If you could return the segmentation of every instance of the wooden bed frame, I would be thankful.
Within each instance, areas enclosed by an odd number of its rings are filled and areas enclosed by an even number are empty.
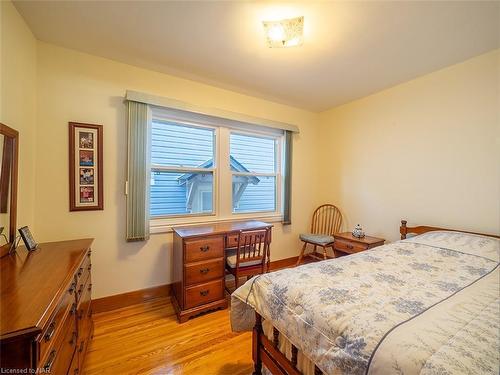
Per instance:
[[[273,341],[269,340],[263,332],[262,323],[262,318],[259,313],[255,312],[256,322],[253,329],[252,350],[254,365],[254,370],[253,375],[262,375],[262,365],[265,365],[270,372],[275,375],[303,375],[297,368],[297,359],[298,349],[291,343],[292,351],[290,361],[279,349],[279,332],[273,325]],[[423,226],[407,227],[407,220],[401,220],[401,224],[400,229],[401,239],[406,239],[408,234],[421,234],[432,231],[453,231],[487,236],[496,238],[500,238],[500,235],[485,234],[454,229],[429,226]],[[315,375],[319,375],[323,374],[321,370],[315,364]]]

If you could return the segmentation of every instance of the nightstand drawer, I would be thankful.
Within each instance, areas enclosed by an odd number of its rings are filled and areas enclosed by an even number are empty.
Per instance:
[[[185,241],[185,259],[186,263],[193,262],[210,259],[223,257],[224,249],[224,239],[221,235],[220,237],[210,237],[203,239],[199,240]]]
[[[337,239],[335,239],[334,246],[335,250],[337,250],[348,253],[354,253],[366,250],[369,247],[365,244],[359,243]]]
[[[224,298],[224,280],[222,279],[191,287],[186,288],[185,295],[185,309],[190,308],[205,304],[211,302],[219,300]]]
[[[194,264],[185,266],[185,277],[187,285],[191,285],[199,283],[204,282],[223,277],[224,273],[224,262],[221,258],[221,260],[212,261]]]

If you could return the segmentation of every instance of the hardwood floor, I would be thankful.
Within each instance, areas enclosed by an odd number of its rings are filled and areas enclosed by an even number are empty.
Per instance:
[[[230,330],[229,309],[214,311],[190,320],[182,324],[178,323],[169,297],[161,297],[137,304],[109,311],[94,314],[94,337],[90,344],[84,366],[84,375],[121,375],[144,374],[167,375],[251,375],[253,370],[251,332],[235,333]],[[295,257],[272,263],[272,270],[294,267],[297,258]],[[305,257],[302,263],[308,263],[315,260]]]
[[[84,368],[84,374],[89,375],[99,374],[120,375],[132,374],[185,375],[248,375],[252,373],[253,365],[251,354],[251,332],[239,333],[231,332],[229,320],[229,309],[209,313],[191,320],[181,325],[177,323],[173,308],[168,298],[159,298],[144,303],[94,315],[95,330],[93,339],[90,344]]]

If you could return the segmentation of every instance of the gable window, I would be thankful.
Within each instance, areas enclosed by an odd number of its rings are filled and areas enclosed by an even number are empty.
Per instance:
[[[210,215],[217,219],[230,219],[234,216],[240,217],[277,216],[281,215],[281,156],[283,132],[276,131],[264,132],[256,130],[238,130],[223,126],[192,121],[187,122],[161,115],[155,116],[153,111],[150,133],[151,150],[150,154],[151,176],[149,202],[149,211],[151,219],[163,219],[173,223],[179,223],[179,217],[191,218],[187,222],[204,220],[195,217]]]

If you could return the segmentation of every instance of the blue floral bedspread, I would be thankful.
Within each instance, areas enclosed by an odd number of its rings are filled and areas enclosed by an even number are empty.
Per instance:
[[[231,322],[234,331],[250,330],[254,322],[254,309],[267,319],[326,374],[454,374],[459,373],[498,374],[500,341],[499,273],[498,268],[500,241],[493,238],[454,232],[437,231],[425,234],[353,255],[261,275],[250,280],[233,293],[231,305]]]

